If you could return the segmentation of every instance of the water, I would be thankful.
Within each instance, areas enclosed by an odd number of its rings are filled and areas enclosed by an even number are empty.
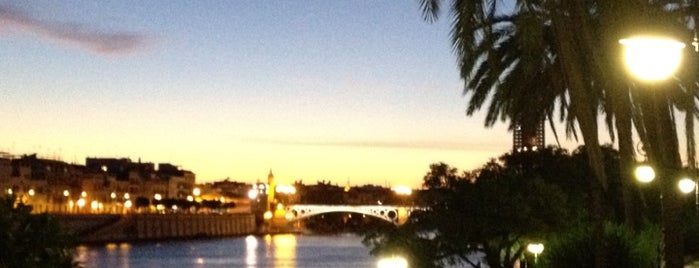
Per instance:
[[[202,267],[246,267],[250,268],[265,267],[331,267],[335,268],[348,267],[376,267],[377,259],[369,255],[369,249],[361,244],[361,237],[353,235],[345,235],[325,236],[284,234],[279,235],[259,237],[255,236],[208,240],[177,241],[154,243],[135,243],[109,244],[105,246],[82,246],[77,249],[77,259],[85,268],[100,267],[131,268],[150,267],[175,267],[179,268]]]

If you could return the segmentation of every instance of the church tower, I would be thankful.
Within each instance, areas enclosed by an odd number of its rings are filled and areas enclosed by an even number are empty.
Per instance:
[[[268,175],[268,180],[267,185],[268,183],[267,196],[267,207],[269,211],[275,211],[273,210],[277,209],[272,207],[274,202],[275,202],[275,190],[276,186],[274,176],[271,169]]]

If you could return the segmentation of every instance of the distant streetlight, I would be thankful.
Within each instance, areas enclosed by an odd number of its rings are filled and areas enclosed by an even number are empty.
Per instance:
[[[200,196],[201,192],[200,188],[196,187],[194,187],[192,192],[195,197],[196,197]]]
[[[69,190],[64,190],[63,193],[64,198],[65,197],[69,197],[70,193]]]
[[[115,192],[112,192],[110,195],[111,199],[116,199],[117,196]]]
[[[35,190],[33,189],[29,189],[28,193],[30,197],[31,196],[34,196],[35,194]]]
[[[154,194],[154,199],[158,201],[160,201],[162,199],[162,195],[158,193]]]
[[[131,200],[126,200],[124,203],[124,207],[126,207],[128,209],[132,207],[132,205],[133,205]]]
[[[128,193],[124,193],[123,197],[125,197],[123,198],[127,200],[130,199],[130,194]]]
[[[194,197],[191,195],[187,195],[186,199],[188,202],[192,202],[194,201]]]
[[[83,198],[80,198],[77,202],[78,207],[81,208],[85,206],[86,202],[87,201]]]
[[[87,198],[87,193],[84,191],[81,192],[81,197],[85,198],[86,196]]]
[[[678,68],[681,62],[682,56],[682,50],[686,45],[681,42],[667,38],[648,36],[638,36],[619,40],[624,47],[624,60],[629,71],[640,80],[647,81],[658,81],[663,80],[671,76]]]

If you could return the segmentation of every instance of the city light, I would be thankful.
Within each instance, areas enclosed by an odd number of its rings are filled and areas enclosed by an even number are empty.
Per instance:
[[[126,200],[124,203],[124,207],[126,207],[128,209],[132,207],[132,205],[133,205],[131,200]]]
[[[81,197],[85,198],[86,196],[87,198],[87,193],[84,191],[81,192]]]
[[[269,220],[271,219],[273,215],[271,211],[266,211],[264,214],[264,218],[265,220]]]
[[[70,193],[69,190],[64,190],[63,193],[64,198],[65,197],[69,197]]]
[[[86,202],[86,200],[82,198],[80,198],[77,202],[78,207],[81,208],[85,206]]]
[[[162,199],[162,195],[158,193],[154,194],[154,199],[158,201],[160,201]]]
[[[252,189],[248,191],[248,197],[251,199],[256,199],[258,195],[258,190],[254,189]]]
[[[191,195],[187,195],[186,199],[188,202],[192,202],[194,201],[194,197]]]
[[[396,186],[398,187],[394,187],[393,190],[396,194],[401,195],[410,195],[412,194],[412,190],[410,187],[406,186]]]
[[[200,188],[196,187],[194,189],[193,187],[192,194],[196,197],[198,197],[201,193],[201,192]]]
[[[123,197],[125,197],[123,198],[127,200],[130,199],[130,194],[128,193],[124,193]]]
[[[408,264],[406,259],[402,257],[392,256],[393,257],[386,258],[382,258],[378,261],[377,266],[379,268],[407,268]]]
[[[7,194],[10,195],[14,194],[13,193],[13,190],[10,188],[7,189]]]
[[[288,185],[277,185],[276,188],[275,192],[285,194],[294,194],[296,193],[296,189],[294,186]]]
[[[34,196],[35,194],[35,190],[33,189],[29,189],[28,193],[30,197],[31,196]]]
[[[113,192],[110,194],[111,199],[115,199],[117,195],[115,194],[117,193]]]
[[[99,202],[95,200],[94,199],[91,203],[90,207],[92,208],[90,209],[97,210],[99,207]]]
[[[624,60],[627,67],[633,75],[641,80],[650,81],[656,81],[663,80],[671,76],[679,67],[682,57],[682,50],[686,45],[681,42],[666,38],[646,36],[638,36],[625,39],[619,41],[624,47]]]

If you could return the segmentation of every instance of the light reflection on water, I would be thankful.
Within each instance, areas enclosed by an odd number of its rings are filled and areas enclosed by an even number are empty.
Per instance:
[[[376,259],[368,255],[369,249],[361,245],[361,237],[350,235],[322,236],[296,235],[287,234],[261,237],[252,236],[222,239],[162,242],[161,243],[109,244],[102,246],[87,247],[83,246],[77,248],[77,259],[85,268],[98,267],[135,268],[146,267],[175,267],[179,268],[228,267],[245,267],[249,268],[266,267],[375,267]]]

